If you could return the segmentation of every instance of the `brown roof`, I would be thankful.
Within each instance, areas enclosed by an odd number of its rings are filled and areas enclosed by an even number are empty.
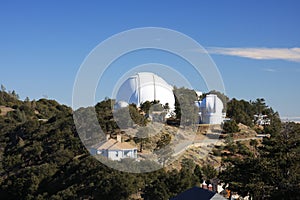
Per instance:
[[[93,148],[98,149],[96,150],[106,149],[117,150],[130,149],[134,149],[137,148],[128,143],[124,142],[118,142],[117,140],[113,139],[109,139],[109,140],[93,146]]]

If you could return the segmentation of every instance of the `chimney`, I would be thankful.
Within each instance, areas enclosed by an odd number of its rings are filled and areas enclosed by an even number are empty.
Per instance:
[[[120,134],[117,134],[117,140],[118,142],[122,142],[122,138]]]
[[[110,138],[110,134],[106,134],[106,140],[108,141]]]
[[[215,178],[213,179],[212,180],[212,187],[214,188],[212,188],[214,192],[218,192],[218,186],[219,180]]]
[[[205,189],[207,189],[207,185],[205,181],[205,179],[202,184],[202,188]]]
[[[212,184],[209,184],[208,186],[208,190],[213,191],[213,189]]]

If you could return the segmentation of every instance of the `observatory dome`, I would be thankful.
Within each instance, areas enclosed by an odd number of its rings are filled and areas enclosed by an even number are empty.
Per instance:
[[[144,102],[149,101],[159,100],[162,105],[168,104],[170,108],[170,111],[173,111],[174,109],[175,100],[173,92],[173,87],[167,83],[164,79],[153,73],[147,72],[140,72],[130,77],[122,84],[117,93],[116,98],[117,101],[124,101],[129,103],[129,104],[133,103],[139,106]]]
[[[205,108],[205,112],[212,113],[222,113],[223,108],[223,104],[221,100],[216,96],[218,95],[210,94],[209,94],[202,100],[200,104],[200,108]]]
[[[214,94],[209,94],[201,101],[200,102],[195,102],[197,106],[197,103],[200,111],[200,119],[201,123],[206,124],[220,124],[223,122],[224,118],[223,109],[224,107],[222,101]]]
[[[129,104],[127,102],[123,101],[119,101],[114,105],[116,109],[126,108]]]

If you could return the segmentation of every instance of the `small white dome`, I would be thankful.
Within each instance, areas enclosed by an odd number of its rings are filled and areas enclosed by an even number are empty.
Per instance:
[[[201,102],[198,103],[200,110],[199,108],[200,114],[200,118],[201,123],[206,124],[221,124],[223,121],[223,117],[224,117],[222,112],[224,107],[222,102],[217,96],[217,95],[212,94],[208,94]],[[195,103],[197,106],[196,102]]]
[[[119,101],[115,103],[117,104],[114,105],[115,110],[116,109],[126,108],[129,104],[127,102],[123,101]]]
[[[198,97],[200,97],[203,93],[200,91],[195,91]]]
[[[209,94],[201,101],[200,108],[205,109],[205,112],[214,113],[222,113],[223,107],[224,109],[222,101],[216,96],[218,95],[210,94]]]

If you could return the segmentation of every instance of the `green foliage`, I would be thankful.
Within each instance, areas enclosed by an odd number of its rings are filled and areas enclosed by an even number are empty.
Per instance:
[[[157,144],[156,149],[160,149],[168,145],[171,141],[171,139],[172,139],[170,134],[166,133],[162,133],[160,138],[157,142]]]
[[[235,120],[229,120],[231,121],[226,121],[223,125],[223,131],[227,133],[235,133],[240,131],[239,127],[238,126],[238,125]]]
[[[141,127],[139,128],[137,134],[136,132],[136,137],[134,138],[135,142],[140,144],[140,152],[144,151],[143,150],[143,147],[146,142],[149,141],[149,137],[152,130],[153,131],[152,129],[146,126],[147,127]]]
[[[214,167],[208,164],[207,164],[203,166],[202,169],[203,175],[206,180],[210,180],[217,177],[218,172],[217,171]]]
[[[215,169],[209,165],[201,167],[197,165],[191,160],[183,160],[181,170],[166,171],[162,169],[154,172],[142,174],[130,174],[111,169],[91,157],[83,145],[76,130],[71,108],[60,104],[53,100],[42,99],[37,101],[27,99],[23,102],[14,97],[3,88],[0,92],[0,104],[15,109],[0,118],[0,199],[130,199],[133,194],[140,195],[145,199],[168,199],[199,183],[204,179],[211,179],[218,176],[225,182],[229,184],[230,189],[244,195],[249,192],[254,199],[294,199],[299,196],[300,152],[299,146],[300,124],[288,123],[282,126],[278,114],[274,113],[272,109],[266,108],[261,100],[254,103],[248,103],[234,100],[228,108],[233,118],[238,117],[238,111],[245,115],[243,121],[254,113],[262,111],[271,119],[271,125],[265,127],[264,132],[271,134],[271,138],[264,138],[262,145],[250,141],[251,148],[256,150],[258,154],[253,154],[244,143],[235,143],[230,136],[226,140],[227,144],[225,149],[231,149],[232,154],[223,159],[223,166],[224,170],[219,176]],[[113,119],[112,107],[114,100],[107,99],[99,103],[95,107],[83,108],[73,111],[79,114],[76,120],[83,126],[78,128],[84,132],[79,136],[91,142],[96,142],[102,139],[97,132],[96,125],[89,120],[96,110],[96,116],[103,131],[113,133],[119,131],[116,123]],[[149,161],[142,161],[129,164],[128,160],[124,159],[120,162],[113,162],[119,167],[136,168],[139,164],[145,171],[154,165]],[[163,155],[168,155],[171,151],[167,147],[171,139],[170,135],[162,133],[156,144],[156,150],[166,149]],[[193,99],[186,100],[182,100],[181,105],[177,104],[177,113],[193,111],[183,105],[193,105]],[[142,126],[138,134],[142,140],[136,142],[144,143],[143,139],[148,136],[151,131]],[[129,108],[133,119],[139,119],[140,115],[132,104]],[[192,123],[193,117],[182,119],[185,124]],[[192,92],[184,89],[178,89],[184,93],[192,95]],[[164,163],[164,157],[161,157],[161,162]],[[233,108],[237,104],[237,111]]]
[[[199,122],[198,112],[198,108],[196,106],[194,102],[198,99],[195,92],[196,91],[185,88],[177,88],[175,87],[173,91],[175,96],[175,108],[176,118],[180,120],[180,124],[185,125],[183,126],[194,124]]]
[[[238,142],[236,146],[239,154],[243,155],[243,157],[237,157],[235,154],[223,160],[225,168],[227,169],[222,172],[220,177],[224,182],[229,183],[229,188],[244,196],[249,192],[253,199],[261,199],[265,198],[270,199],[294,199],[300,195],[299,190],[300,170],[299,166],[300,160],[300,150],[299,146],[300,138],[300,124],[290,123],[285,123],[280,130],[274,126],[273,132],[270,138],[264,138],[262,145],[257,147],[258,143],[254,140],[250,141],[250,144],[253,148],[258,149],[258,155],[254,154],[243,144]]]
[[[148,101],[142,103],[140,107],[144,114],[145,121],[143,124],[144,126],[146,121],[147,123],[147,120],[146,120],[148,117],[152,119],[150,120],[153,122],[157,122],[161,123],[164,122],[164,118],[167,113],[169,109],[169,108],[168,104],[164,105],[160,104],[158,100],[155,100],[150,102]]]
[[[241,123],[249,126],[253,125],[252,119],[253,119],[254,114],[256,114],[252,107],[251,103],[248,102],[244,100],[237,100],[233,98],[233,99],[228,102],[227,107],[227,116],[234,120],[238,123]]]
[[[275,113],[272,108],[268,107],[265,102],[264,98],[259,98],[252,102],[251,100],[250,102],[243,100],[238,100],[234,98],[228,102],[227,107],[227,116],[234,120],[238,123],[241,123],[248,126],[252,126],[254,121],[253,119],[255,114],[260,114],[267,115],[270,120],[271,120],[271,124],[276,124],[280,123],[280,119],[278,113]]]
[[[5,106],[12,107],[18,105],[16,106],[21,105],[22,102],[19,99],[18,101],[18,96],[15,92],[14,90],[13,95],[10,91],[8,94],[5,90],[5,89],[4,85],[2,89],[0,92],[0,105]]]
[[[198,165],[196,165],[194,169],[194,173],[196,177],[196,180],[200,183],[204,182],[203,181],[203,174],[200,166]]]
[[[129,113],[132,121],[136,124],[141,126],[145,126],[147,124],[147,120],[145,116],[141,114],[136,106],[137,105],[132,104],[130,105],[129,106]]]
[[[145,113],[149,115],[150,113],[148,112],[153,111],[162,111],[164,110],[164,106],[157,100],[156,100],[149,102],[150,101],[146,101],[140,105],[141,110]],[[168,108],[168,105],[165,105],[166,109]]]
[[[75,128],[71,109],[52,100],[43,99],[38,101],[27,101],[15,103],[15,111],[9,113],[5,116],[0,116],[0,155],[1,159],[0,170],[0,196],[4,199],[118,199],[130,199],[131,194],[141,194],[147,199],[167,199],[195,185],[197,179],[193,171],[184,170],[167,172],[163,170],[145,174],[130,174],[110,169],[93,158],[89,154],[82,145]],[[117,127],[113,120],[113,114],[111,110],[112,101],[107,99],[94,107],[82,108],[75,111],[79,114],[76,120],[86,122],[82,128],[88,130],[83,133],[84,138],[100,139],[97,134],[93,135],[95,128],[89,120],[94,110],[104,131],[117,131]],[[154,164],[147,161],[132,163],[125,159],[116,164],[120,167],[134,168],[138,165],[148,171]],[[171,139],[170,135],[163,133],[157,143],[157,149],[165,149]],[[142,126],[138,133],[141,138],[141,144],[151,131]],[[12,99],[6,105],[13,105],[16,101]],[[195,170],[199,177],[199,170]],[[169,155],[165,151],[163,155]]]
[[[131,117],[129,112],[129,108],[128,107],[126,108],[122,108],[118,110],[114,113],[115,119],[118,125],[118,127],[125,129],[125,128],[132,127],[134,124],[134,122]],[[112,129],[111,127],[107,127],[106,131],[111,131]],[[106,124],[108,123],[104,123],[104,125]]]

